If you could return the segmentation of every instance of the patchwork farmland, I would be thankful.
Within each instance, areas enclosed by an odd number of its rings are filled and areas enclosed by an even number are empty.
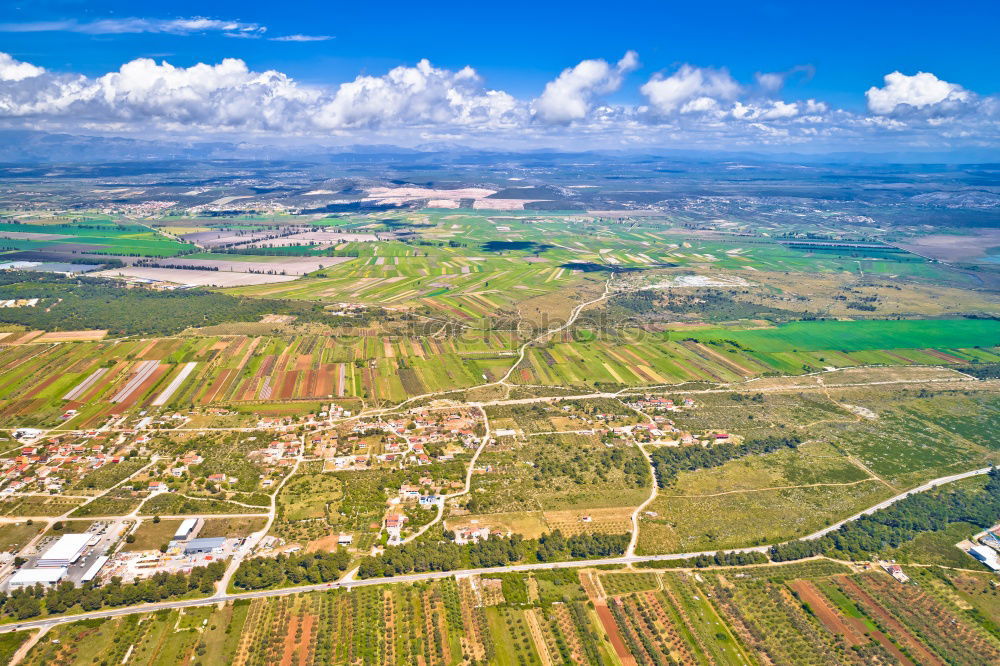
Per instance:
[[[6,419],[33,413],[39,422],[49,422],[69,408],[81,412],[73,423],[82,427],[128,408],[228,404],[240,402],[358,398],[393,404],[415,395],[471,388],[502,376],[516,360],[517,334],[496,332],[450,338],[367,335],[361,330],[350,336],[206,336],[106,342],[0,344],[0,412]],[[934,365],[964,367],[970,363],[1000,363],[1000,350],[995,347],[789,351],[760,351],[731,344],[741,332],[732,330],[705,344],[658,337],[626,346],[607,340],[577,341],[568,336],[540,347],[530,347],[511,380],[519,384],[573,387],[579,389],[663,386],[688,382],[737,382],[774,373],[797,374],[832,367]],[[944,338],[944,342],[988,341],[998,328],[990,321],[963,336]],[[841,347],[850,347],[850,337],[841,336]],[[757,339],[769,340],[766,331],[758,331]]]
[[[0,490],[0,547],[11,566],[0,576],[0,655],[7,659],[29,637],[14,627],[47,628],[20,663],[525,665],[590,664],[990,664],[1000,656],[1000,616],[983,552],[1000,533],[997,432],[1000,427],[1000,304],[994,270],[926,259],[896,241],[922,231],[839,211],[826,217],[784,195],[735,202],[722,195],[679,197],[563,210],[559,204],[591,196],[576,174],[553,186],[453,187],[336,179],[292,187],[258,180],[222,188],[200,173],[199,182],[147,206],[107,204],[104,213],[8,212],[0,224]],[[65,543],[87,543],[56,586],[33,587],[55,575],[42,564]],[[601,176],[601,196],[643,197],[630,182]],[[669,171],[650,176],[649,184],[690,177]],[[419,175],[444,184],[450,165]],[[295,179],[328,166],[300,164]]]

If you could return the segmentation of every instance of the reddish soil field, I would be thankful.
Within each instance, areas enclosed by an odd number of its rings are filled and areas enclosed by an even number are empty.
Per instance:
[[[285,638],[283,658],[280,662],[281,666],[290,666],[307,663],[307,652],[314,620],[312,614],[293,619],[289,624]],[[295,635],[298,625],[302,628],[301,640],[296,641]]]
[[[305,372],[301,390],[302,397],[310,397],[316,395],[316,387],[318,379],[318,375],[319,371],[315,370],[306,370]]]
[[[707,360],[712,360],[722,365],[737,374],[748,376],[756,375],[755,371],[737,363],[730,359],[700,343],[681,343],[685,346]]]
[[[595,609],[609,639],[615,651],[622,663],[626,666],[637,666],[637,662],[626,647],[624,640],[620,633],[616,622],[607,605],[602,602],[595,604]]]
[[[370,369],[366,368],[362,372],[362,383],[363,387],[367,390],[369,396],[373,398],[378,398],[377,393],[374,391],[372,378]]]
[[[242,370],[243,366],[246,364],[260,342],[260,338],[253,338],[248,345],[241,344],[238,349],[234,350],[233,354],[243,353],[243,355],[240,359],[236,367],[237,371]],[[244,345],[247,349],[243,349]],[[245,342],[248,339],[244,339]]]
[[[839,613],[810,581],[804,580],[795,580],[788,583],[789,587],[798,594],[799,598],[811,608],[824,626],[833,633],[842,635],[849,646],[860,645],[868,642],[863,633],[857,631],[856,627],[847,623],[846,618]]]
[[[957,363],[959,364],[967,362],[965,360],[938,350],[930,349],[924,349],[923,352],[948,363]]]
[[[11,339],[6,341],[7,344],[24,344],[40,336],[45,332],[39,330],[37,331],[29,331],[21,335],[15,339]]]
[[[151,341],[136,354],[136,358],[145,360],[146,355],[158,344],[158,340]],[[152,358],[148,360],[153,360]]]
[[[630,365],[628,369],[645,381],[651,383],[656,383],[655,379],[644,372],[639,367],[634,365]]]
[[[272,393],[272,398],[285,399],[293,397],[295,387],[298,376],[298,371],[290,371],[279,373],[275,380],[279,387],[277,391]]]
[[[214,401],[219,393],[228,382],[229,380],[236,371],[227,369],[222,371],[216,379],[198,401],[204,404]]]
[[[310,541],[306,544],[305,549],[306,552],[335,552],[338,548],[338,544],[339,534],[332,534],[322,538]]]
[[[321,397],[324,397],[333,393],[333,373],[337,371],[337,366],[333,365],[323,365],[316,373],[314,392],[313,395]]]

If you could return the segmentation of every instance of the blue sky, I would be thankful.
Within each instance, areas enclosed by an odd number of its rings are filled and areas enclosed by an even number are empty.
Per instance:
[[[481,94],[497,90],[517,101],[521,108],[503,107],[504,122],[478,105],[414,116],[403,110],[372,119],[352,112],[317,127],[342,135],[351,127],[360,139],[381,133],[394,140],[418,125],[429,136],[502,138],[501,124],[510,129],[516,114],[538,134],[559,142],[581,142],[603,127],[602,144],[616,128],[656,127],[657,141],[705,142],[704,129],[723,120],[780,122],[801,140],[807,99],[825,105],[822,146],[864,142],[863,124],[872,125],[868,138],[884,146],[899,142],[916,147],[959,141],[993,144],[997,132],[996,96],[1000,93],[1000,49],[995,46],[1000,3],[884,2],[653,2],[607,3],[527,2],[342,3],[168,2],[152,13],[133,2],[18,1],[0,8],[0,51],[13,61],[44,69],[46,78],[81,76],[93,82],[139,58],[150,58],[178,69],[239,58],[250,72],[278,71],[304,90],[327,90],[313,105],[331,102],[338,86],[361,75],[381,77],[395,67],[411,68],[426,58],[436,71],[457,73],[467,66],[474,68]],[[150,111],[140,124],[136,109],[104,109],[105,118],[90,100],[72,100],[86,120],[80,131],[138,130],[198,134],[241,131],[281,133],[280,122],[222,123],[170,111]],[[605,61],[608,75],[579,73],[586,81],[548,105],[583,101],[585,110],[539,114],[537,100],[560,73],[586,60]],[[19,107],[6,121],[73,128],[67,113],[24,103],[25,96],[42,95],[42,77],[21,78],[9,96]],[[702,89],[685,100],[714,99],[715,105],[655,102],[647,85],[654,77],[669,78],[686,66],[702,72]],[[922,71],[935,79],[900,79],[891,91],[894,101],[874,107],[866,91],[887,85],[883,77],[896,72],[908,78]],[[781,85],[764,91],[756,74],[780,73]],[[946,110],[952,115],[947,132],[930,133]],[[773,111],[778,102],[799,105],[796,114]],[[724,132],[708,132],[720,146],[733,138]],[[724,72],[729,80],[707,86],[714,72]],[[637,58],[616,69],[615,64],[632,50]],[[213,88],[215,99],[224,94],[232,106],[234,93]],[[431,104],[427,99],[405,99],[398,104]],[[554,122],[545,133],[538,121],[543,116]],[[287,131],[298,134],[317,130],[295,126]],[[213,19],[211,23],[176,23],[197,18]],[[125,105],[134,97],[116,87]],[[485,113],[493,121],[484,124],[474,120]],[[296,104],[309,108],[296,92]],[[787,126],[793,114],[799,127]],[[0,80],[0,116],[4,106]]]

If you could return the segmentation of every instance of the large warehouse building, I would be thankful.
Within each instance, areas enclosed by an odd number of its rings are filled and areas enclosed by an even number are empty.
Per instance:
[[[221,548],[225,545],[226,537],[210,537],[208,538],[202,538],[194,539],[187,543],[184,548],[185,555],[211,553],[217,549]]]
[[[182,521],[182,522],[173,536],[173,540],[178,541],[182,541],[186,540],[193,535],[201,520],[197,518],[189,518]]]
[[[60,537],[53,545],[49,547],[37,561],[34,566],[43,568],[52,567],[67,567],[76,562],[85,550],[92,536],[91,534],[67,534]]]

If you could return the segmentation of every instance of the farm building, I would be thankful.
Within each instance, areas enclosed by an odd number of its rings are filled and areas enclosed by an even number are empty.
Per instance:
[[[14,589],[24,587],[28,587],[37,584],[48,586],[54,585],[60,581],[65,575],[67,571],[66,567],[59,568],[23,568],[14,573],[9,582],[9,589]]]
[[[184,548],[184,555],[212,553],[215,550],[223,547],[226,541],[225,537],[212,537],[208,538],[202,538],[194,539],[187,543]]]
[[[893,578],[902,583],[907,583],[910,579],[903,571],[901,567],[897,564],[888,564],[883,567],[887,573],[889,573]]]
[[[36,566],[45,568],[52,567],[67,567],[77,561],[87,546],[92,534],[67,534],[62,536],[51,546],[45,552],[36,562]]]

